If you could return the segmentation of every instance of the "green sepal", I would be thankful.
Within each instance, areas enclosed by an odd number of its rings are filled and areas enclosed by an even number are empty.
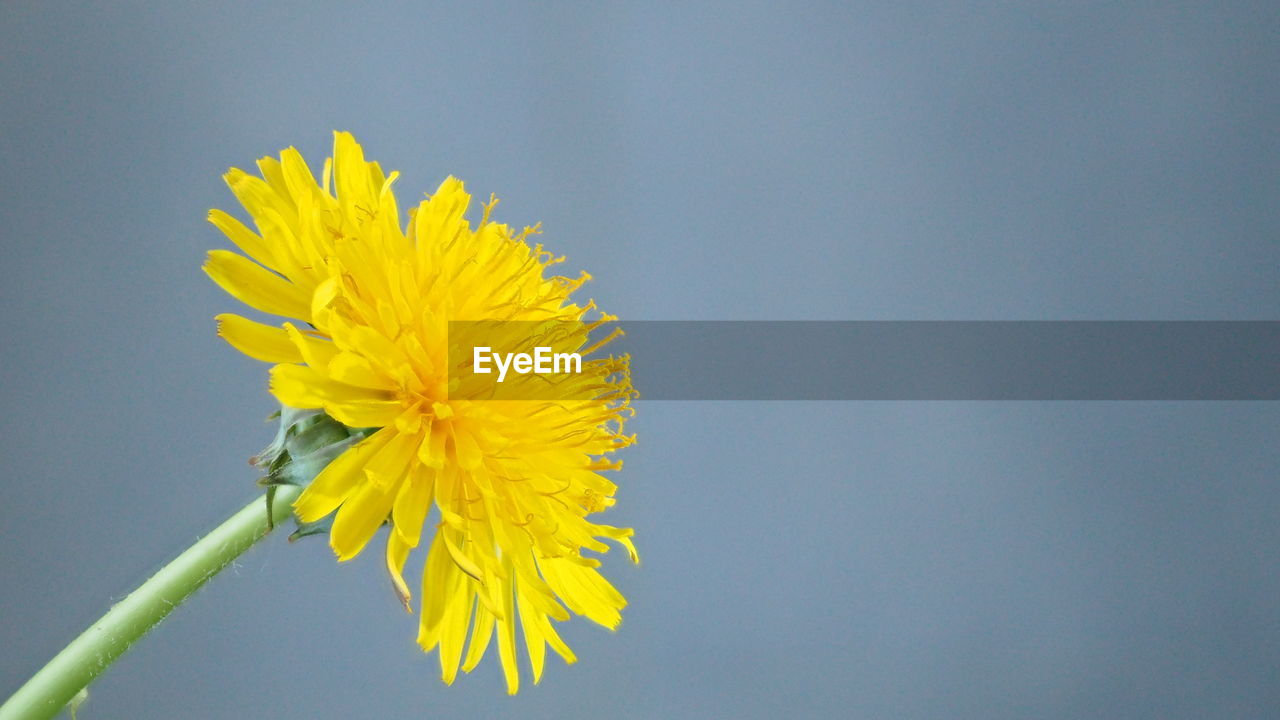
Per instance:
[[[257,482],[268,489],[266,499],[269,518],[277,485],[291,485],[306,487],[338,455],[374,432],[377,428],[349,428],[318,409],[304,410],[282,406],[281,410],[267,419],[279,419],[276,438],[250,462],[267,473]],[[305,536],[328,533],[331,522],[330,517],[314,523],[303,523],[294,516],[297,529],[290,537],[291,541]]]

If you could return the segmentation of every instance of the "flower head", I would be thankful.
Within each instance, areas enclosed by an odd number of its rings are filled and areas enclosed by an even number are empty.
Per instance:
[[[527,240],[537,227],[518,233],[489,219],[497,200],[491,198],[475,228],[465,218],[471,197],[452,176],[402,219],[391,187],[398,173],[384,174],[348,133],[336,133],[334,153],[318,183],[295,148],[259,161],[260,178],[233,168],[225,179],[256,225],[257,233],[218,209],[209,218],[248,257],[220,249],[210,252],[204,269],[224,290],[259,311],[295,319],[275,327],[231,314],[218,316],[218,334],[241,352],[272,364],[270,390],[285,407],[322,411],[349,428],[374,428],[324,467],[295,502],[295,514],[306,524],[333,515],[329,542],[341,561],[356,557],[387,522],[386,564],[406,609],[411,595],[401,573],[412,549],[429,542],[422,582],[419,642],[426,652],[438,647],[444,682],[477,666],[495,634],[509,693],[517,691],[516,639],[518,622],[536,683],[542,672],[547,644],[569,663],[576,659],[549,621],[567,620],[571,611],[614,629],[626,600],[597,570],[600,562],[582,551],[605,552],[604,538],[620,543],[636,561],[630,530],[597,523],[590,518],[613,504],[615,485],[600,473],[622,467],[606,456],[634,441],[622,432],[632,396],[626,357],[583,362],[583,374],[600,390],[591,397],[560,401],[505,401],[466,396],[451,379],[448,322],[462,320],[579,323],[573,343],[589,353],[587,333],[611,317],[585,322],[595,303],[573,304],[569,296],[588,279],[548,276],[548,267],[560,261]]]

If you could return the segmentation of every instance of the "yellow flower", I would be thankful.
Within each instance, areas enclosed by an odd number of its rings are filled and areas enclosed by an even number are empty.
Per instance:
[[[219,335],[250,357],[272,363],[270,389],[285,407],[322,410],[349,428],[381,428],[341,454],[314,478],[293,506],[301,522],[314,522],[334,513],[329,542],[341,561],[360,554],[382,524],[390,522],[385,558],[397,591],[408,610],[410,593],[401,574],[410,551],[419,545],[432,504],[439,512],[423,572],[419,643],[426,652],[438,647],[444,682],[478,665],[494,633],[509,693],[517,691],[516,624],[520,624],[535,683],[541,678],[547,644],[570,664],[576,660],[549,620],[567,620],[571,611],[613,629],[626,600],[597,570],[601,561],[582,552],[608,550],[601,538],[618,542],[637,561],[630,530],[596,523],[589,517],[614,504],[615,485],[599,473],[622,467],[605,456],[635,440],[622,434],[632,396],[627,357],[584,361],[582,372],[604,390],[592,400],[521,402],[451,396],[447,333],[450,320],[551,321],[581,323],[575,345],[587,354],[586,333],[612,317],[583,321],[595,304],[575,305],[568,298],[587,278],[547,277],[546,269],[559,260],[525,240],[537,227],[518,233],[489,219],[496,201],[491,197],[476,228],[464,218],[471,198],[452,176],[402,221],[391,186],[398,174],[385,175],[348,133],[336,133],[333,158],[327,161],[319,184],[295,148],[259,161],[260,178],[232,168],[225,179],[256,224],[257,233],[218,209],[208,217],[246,256],[214,249],[203,268],[227,292],[257,310],[302,321],[273,326],[229,314],[218,316]]]

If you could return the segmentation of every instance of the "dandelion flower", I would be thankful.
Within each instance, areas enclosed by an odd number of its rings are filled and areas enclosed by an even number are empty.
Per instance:
[[[489,219],[497,200],[490,197],[475,228],[465,218],[471,197],[452,176],[402,220],[392,189],[397,173],[385,174],[348,133],[338,133],[319,184],[295,148],[258,162],[261,178],[233,168],[225,179],[256,225],[257,233],[219,209],[208,217],[245,255],[222,250],[210,251],[204,270],[227,292],[258,311],[291,319],[276,326],[229,314],[218,316],[218,334],[245,355],[271,363],[270,389],[284,407],[325,414],[350,429],[366,429],[318,473],[294,503],[295,515],[305,524],[331,517],[330,544],[342,562],[360,554],[382,525],[390,523],[385,552],[393,585],[408,610],[411,596],[402,574],[411,550],[428,543],[421,589],[418,642],[426,652],[437,649],[444,682],[479,664],[494,634],[509,693],[518,690],[517,623],[536,683],[542,675],[547,645],[571,664],[576,658],[551,624],[578,614],[613,629],[627,601],[597,570],[606,540],[619,543],[636,562],[631,530],[597,523],[591,517],[614,504],[615,485],[601,473],[622,467],[610,454],[634,441],[622,433],[633,396],[626,357],[583,362],[583,374],[601,390],[589,400],[522,402],[451,396],[448,321],[578,322],[583,329],[574,343],[589,353],[587,333],[612,317],[586,321],[595,304],[576,305],[569,298],[588,278],[549,276],[548,267],[561,260],[527,241],[537,227],[518,233]]]

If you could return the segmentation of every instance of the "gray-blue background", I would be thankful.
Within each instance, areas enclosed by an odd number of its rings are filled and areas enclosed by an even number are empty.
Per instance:
[[[548,245],[597,277],[584,294],[633,319],[1276,319],[1280,298],[1280,17],[1274,3],[804,4],[472,5],[468,10],[340,3],[82,6],[8,2],[0,6],[0,439],[0,695],[5,694],[149,572],[254,493],[246,459],[268,440],[265,369],[214,338],[212,315],[238,307],[198,271],[205,249],[226,243],[204,219],[207,208],[234,206],[219,173],[295,143],[318,169],[334,128],[355,130],[371,156],[403,172],[398,188],[406,203],[453,172],[478,195],[500,194],[499,218],[516,225],[544,221]],[[615,635],[577,619],[563,630],[582,661],[569,669],[553,660],[541,685],[506,698],[495,657],[447,689],[390,590],[377,552],[339,567],[321,540],[289,546],[275,536],[206,588],[97,682],[81,717],[613,717],[1257,717],[1280,714],[1279,407],[1270,403],[654,403],[642,405],[613,520],[637,527],[644,565],[607,567],[633,604]]]

